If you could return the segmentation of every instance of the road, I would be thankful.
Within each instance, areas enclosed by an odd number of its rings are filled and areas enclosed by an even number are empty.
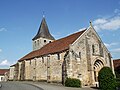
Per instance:
[[[30,84],[43,88],[45,90],[99,90],[95,88],[85,87],[80,88],[70,87],[66,87],[61,84],[53,83],[39,82],[27,82],[25,81],[24,83]]]
[[[19,82],[2,82],[0,83],[2,86],[0,89],[1,90],[44,90],[41,88],[39,88],[33,85],[21,83]]]

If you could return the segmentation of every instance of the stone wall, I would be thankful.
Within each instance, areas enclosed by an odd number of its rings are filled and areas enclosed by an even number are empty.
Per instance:
[[[11,66],[10,69],[9,80],[13,80],[14,79],[15,71],[15,66]]]
[[[50,75],[50,81],[53,82],[62,82],[62,65],[64,58],[65,53],[63,52],[64,53],[60,53],[52,55],[51,55],[49,59],[50,61],[49,60],[50,65],[48,65],[49,67],[48,66],[48,71]],[[59,54],[59,55],[58,56],[58,54]],[[49,78],[49,77],[48,76],[48,78]]]
[[[45,45],[53,41],[54,40],[52,40],[45,38],[40,37],[40,38],[37,39],[33,41],[33,50],[37,50],[44,46]]]
[[[70,60],[68,62],[68,68],[71,68],[69,69],[68,70],[68,77],[77,78],[81,80],[82,81],[82,85],[90,85],[95,83],[94,76],[94,64],[96,60],[100,60],[104,65],[101,68],[104,66],[110,66],[108,67],[112,66],[110,64],[111,61],[108,55],[109,52],[103,43],[100,38],[91,26],[88,30],[79,38],[71,45],[70,46],[70,50],[69,54],[70,56]]]
[[[30,76],[31,78],[30,70],[31,72],[31,67],[30,66],[31,60],[25,60],[25,80],[31,80]]]
[[[64,58],[65,52],[61,53],[55,54],[54,54],[40,57],[29,60],[26,60],[25,63],[25,80],[29,80],[40,81],[57,82],[62,82],[62,65]],[[59,54],[59,61],[58,58],[58,54]]]

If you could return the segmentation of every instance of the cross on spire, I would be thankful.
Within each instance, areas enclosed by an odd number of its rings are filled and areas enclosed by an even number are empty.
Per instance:
[[[43,19],[45,16],[45,11],[43,11]]]

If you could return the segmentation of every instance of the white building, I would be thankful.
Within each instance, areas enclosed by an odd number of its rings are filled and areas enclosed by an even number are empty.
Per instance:
[[[9,69],[0,69],[0,82],[3,81],[7,81],[8,77],[7,76],[9,75],[7,75],[9,71]]]

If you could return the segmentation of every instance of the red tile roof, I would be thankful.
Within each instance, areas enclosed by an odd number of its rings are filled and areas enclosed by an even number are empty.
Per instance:
[[[69,45],[73,43],[79,36],[83,34],[83,32],[87,31],[85,30],[78,32],[68,36],[64,38],[62,38],[58,40],[56,40],[52,42],[45,45],[45,46],[38,50],[34,51],[31,52],[19,60],[19,61],[26,60],[36,57],[42,56],[45,55],[52,54],[64,51],[69,49]]]
[[[6,71],[7,73],[9,71],[9,69],[0,69],[0,75],[4,75]]]
[[[120,59],[115,59],[117,60],[113,60],[114,68],[120,67]]]

